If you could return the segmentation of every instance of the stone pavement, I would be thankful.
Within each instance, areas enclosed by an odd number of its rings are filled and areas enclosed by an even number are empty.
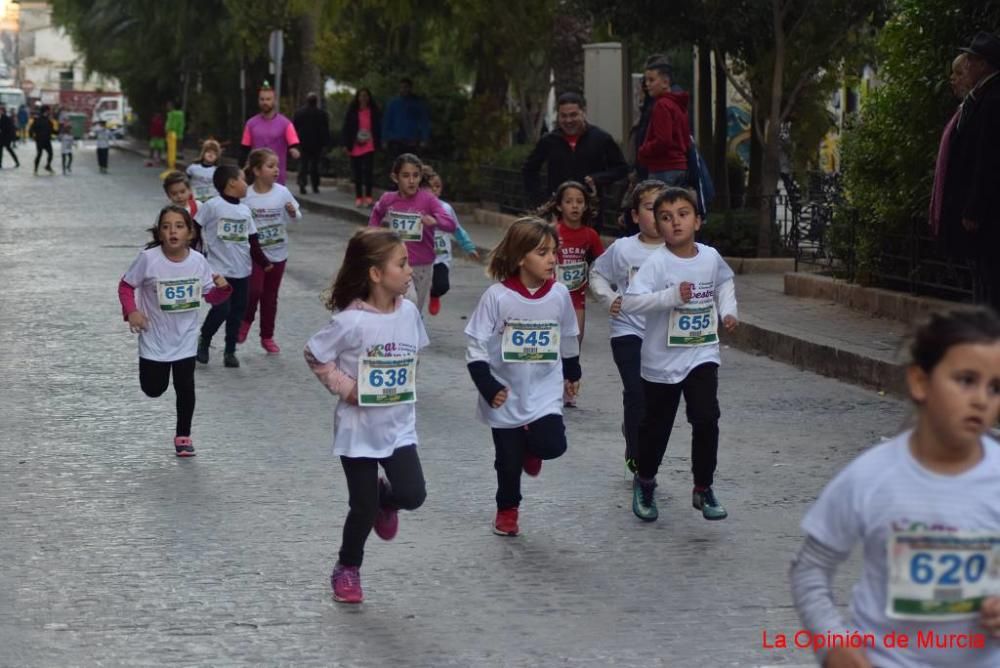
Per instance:
[[[690,508],[688,428],[680,418],[660,476],[661,521],[647,526],[633,517],[621,461],[620,386],[606,341],[607,321],[592,311],[583,352],[584,386],[579,409],[567,413],[570,451],[523,485],[522,536],[511,540],[491,535],[495,485],[489,431],[473,417],[475,392],[464,367],[464,320],[488,284],[479,265],[459,259],[441,315],[427,319],[432,345],[422,357],[418,428],[429,493],[425,507],[402,516],[399,537],[388,545],[372,537],[362,571],[367,600],[362,606],[344,607],[331,602],[328,579],[347,506],[343,473],[329,452],[333,399],[311,375],[300,354],[305,341],[330,317],[319,304],[355,223],[313,213],[294,226],[276,336],[283,354],[267,357],[252,338],[240,350],[242,369],[223,369],[218,358],[197,373],[198,403],[193,430],[199,457],[179,461],[172,454],[173,398],[147,399],[138,388],[135,341],[120,316],[115,284],[143,244],[164,198],[154,171],[124,152],[112,152],[110,176],[98,175],[93,149],[79,150],[73,176],[34,176],[26,169],[0,171],[0,248],[2,252],[0,322],[7,339],[0,361],[3,426],[0,457],[0,666],[109,665],[508,666],[720,666],[809,665],[809,652],[762,650],[761,633],[797,630],[786,579],[788,561],[800,543],[798,520],[830,476],[866,446],[896,432],[908,409],[897,400],[733,349],[723,350],[721,446],[717,488],[731,519],[709,524]],[[836,584],[841,601],[858,570],[856,555]]]

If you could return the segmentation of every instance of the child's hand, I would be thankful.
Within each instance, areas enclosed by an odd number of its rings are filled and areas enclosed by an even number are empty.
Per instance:
[[[472,258],[479,262],[480,259],[480,255],[477,249],[472,251],[467,254]]]
[[[994,638],[1000,638],[1000,596],[991,596],[984,599],[981,609],[980,620],[981,626]]]
[[[349,404],[354,406],[358,406],[358,389],[356,383],[352,388],[348,396],[343,399],[345,401]]]
[[[136,310],[128,314],[128,320],[130,331],[135,334],[136,334],[147,329],[147,317],[141,312]]]
[[[690,282],[682,282],[679,287],[680,294],[681,300],[685,303],[689,302],[692,299],[694,284]]]
[[[737,327],[739,323],[736,317],[728,315],[723,318],[723,323],[726,331],[730,332],[734,331]]]
[[[504,404],[508,397],[508,389],[504,388],[498,392],[494,397],[490,403],[492,408],[500,408]]]
[[[824,668],[872,668],[872,664],[868,660],[863,650],[850,648],[835,648],[830,651],[823,664]]]
[[[620,314],[623,297],[619,295],[612,303],[609,309],[610,316],[616,317]]]
[[[274,265],[269,263],[269,264],[264,267],[263,271],[266,272],[270,272],[273,268]]]
[[[297,160],[299,159],[301,155],[299,149],[295,148],[290,148],[289,150],[289,154],[290,154],[292,158]]]
[[[224,277],[218,274],[213,274],[212,276],[213,282],[216,288],[222,289],[226,288],[229,284]]]
[[[578,396],[581,384],[580,381],[575,381],[564,380],[564,390],[570,399],[574,399]]]
[[[289,216],[295,217],[296,213],[296,209],[294,205],[290,202],[286,202],[285,209]]]
[[[438,225],[437,221],[434,217],[424,214],[421,219],[423,226],[428,227],[433,227]]]

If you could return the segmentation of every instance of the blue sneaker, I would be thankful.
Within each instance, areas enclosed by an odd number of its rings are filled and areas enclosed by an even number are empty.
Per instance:
[[[711,487],[700,491],[696,488],[693,492],[693,507],[698,510],[701,510],[703,517],[707,520],[719,520],[726,519],[728,515],[726,510],[717,499]]]
[[[655,480],[644,481],[637,474],[633,480],[633,495],[632,508],[635,515],[644,521],[649,522],[655,521],[658,517],[658,512],[655,499],[654,492],[656,485]]]

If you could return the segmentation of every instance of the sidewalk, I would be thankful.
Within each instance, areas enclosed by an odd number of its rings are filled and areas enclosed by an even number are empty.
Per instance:
[[[902,364],[904,339],[909,327],[898,320],[870,316],[831,300],[789,296],[785,294],[783,273],[747,273],[737,275],[736,283],[741,325],[735,333],[722,335],[724,344],[762,354],[805,370],[899,395],[905,394]],[[369,221],[370,209],[355,207],[353,195],[340,189],[337,180],[325,179],[318,194],[299,195],[295,182],[295,173],[289,173],[288,183],[305,210],[364,225]],[[471,213],[459,212],[463,226],[478,247],[482,258],[502,239],[505,229],[504,225],[479,223]],[[142,147],[126,142],[119,142],[119,148],[144,155]],[[503,217],[489,216],[500,221]]]

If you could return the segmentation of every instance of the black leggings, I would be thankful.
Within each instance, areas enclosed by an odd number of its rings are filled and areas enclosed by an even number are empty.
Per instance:
[[[520,484],[524,456],[527,452],[543,460],[555,459],[565,453],[567,446],[563,416],[558,414],[551,414],[542,417],[525,426],[513,428],[493,428],[492,432],[495,448],[495,460],[494,467],[497,473],[498,485],[496,500],[498,509],[516,508],[521,501]]]
[[[353,171],[356,197],[360,197],[364,196],[368,197],[372,196],[374,153],[374,151],[357,157],[351,156],[351,163]]]
[[[192,420],[195,407],[195,357],[167,362],[156,361],[139,358],[139,376],[141,389],[149,397],[159,397],[167,390],[172,370],[173,382],[176,398],[177,419],[176,424],[176,436],[190,437]]]
[[[364,546],[380,507],[413,510],[421,506],[426,498],[425,482],[415,444],[397,448],[390,456],[382,459],[340,457],[348,485],[350,509],[344,525],[342,542],[339,553],[339,560],[342,565],[358,567],[362,565]],[[380,464],[385,471],[391,490],[389,494],[379,499],[378,468]]]
[[[231,298],[221,303],[212,306],[201,328],[201,335],[205,345],[209,344],[212,338],[224,321],[226,325],[225,334],[225,353],[235,353],[239,330],[247,304],[249,277],[239,278],[224,277],[232,288]]]
[[[430,293],[431,297],[440,297],[445,295],[450,289],[449,270],[449,266],[442,262],[433,265],[432,283]]]
[[[61,157],[62,157],[62,170],[65,172],[71,169],[73,160],[73,153],[63,153]]]
[[[37,172],[43,152],[47,153],[46,169],[51,169],[51,165],[53,157],[53,150],[51,141],[36,141],[36,157],[34,163],[34,170]]]
[[[668,444],[682,393],[686,406],[687,419],[692,427],[691,459],[695,486],[708,487],[712,485],[717,462],[720,411],[717,397],[718,383],[718,365],[714,363],[704,363],[694,368],[681,382],[674,384],[655,383],[643,379],[645,411],[640,428],[640,437],[637,463],[639,476],[644,479],[655,478]]]

